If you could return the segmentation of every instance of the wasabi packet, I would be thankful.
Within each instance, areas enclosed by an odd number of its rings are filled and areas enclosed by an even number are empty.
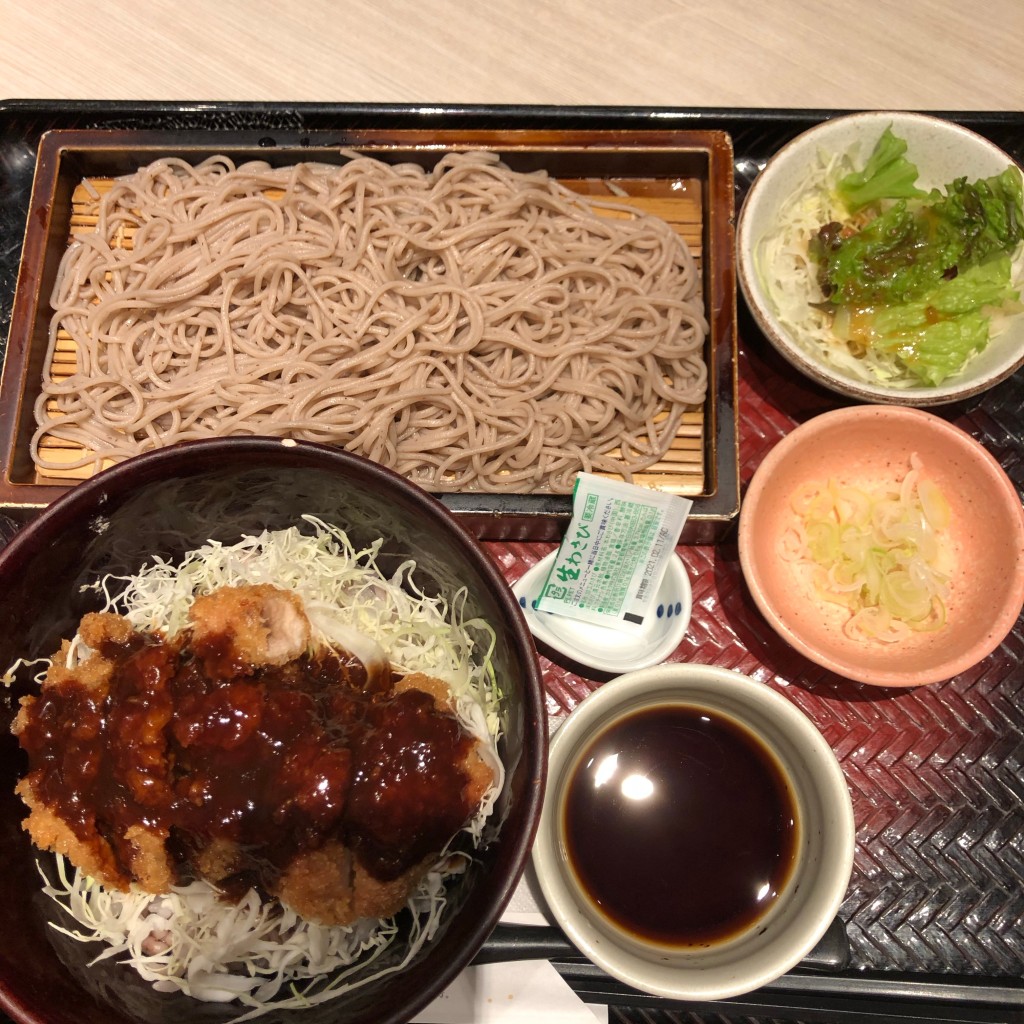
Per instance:
[[[618,629],[629,630],[640,628],[656,608],[658,590],[692,504],[690,499],[580,472],[574,484],[572,517],[537,603],[537,610]]]

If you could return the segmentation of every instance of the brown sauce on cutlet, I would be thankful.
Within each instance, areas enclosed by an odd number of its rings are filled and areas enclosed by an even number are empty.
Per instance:
[[[166,831],[181,882],[193,876],[197,855],[221,840],[238,847],[231,877],[255,881],[269,892],[295,856],[336,839],[352,849],[370,875],[391,880],[446,844],[473,812],[464,795],[467,777],[461,765],[475,742],[428,694],[415,690],[398,693],[365,691],[366,676],[349,658],[326,651],[304,655],[283,665],[244,666],[208,638],[201,656],[183,645],[133,634],[125,644],[106,643],[101,653],[113,664],[106,693],[91,690],[70,679],[44,688],[28,709],[19,739],[28,756],[35,793],[86,842],[102,837],[118,852],[126,828],[141,823]]]
[[[128,826],[140,823],[153,828],[164,827],[171,798],[162,730],[171,713],[167,680],[172,668],[173,652],[160,642],[148,643],[138,634],[126,645],[104,644],[102,654],[123,670],[112,673],[107,690],[81,684],[72,678],[45,689],[32,705],[19,741],[28,754],[36,792],[84,841],[97,829],[111,841],[122,835]]]

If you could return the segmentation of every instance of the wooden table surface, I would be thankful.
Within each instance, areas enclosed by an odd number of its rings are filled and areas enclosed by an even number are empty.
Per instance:
[[[976,4],[941,0],[822,0],[557,0],[418,0],[110,0],[0,0],[0,99],[255,100],[300,102],[493,103],[699,107],[711,106],[965,110],[1024,110],[1024,4],[1019,0],[985,0]]]

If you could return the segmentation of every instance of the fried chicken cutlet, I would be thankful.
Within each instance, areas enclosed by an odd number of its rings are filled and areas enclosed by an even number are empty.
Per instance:
[[[24,826],[37,846],[60,853],[108,886],[123,889],[133,883],[153,893],[202,877],[234,896],[253,886],[291,906],[305,918],[327,924],[348,924],[362,917],[387,917],[401,908],[451,839],[475,813],[496,778],[476,739],[466,733],[454,714],[451,691],[443,681],[419,674],[395,677],[389,690],[366,692],[366,674],[348,653],[316,644],[300,598],[288,590],[262,585],[222,588],[194,601],[189,628],[172,638],[138,632],[120,615],[87,614],[78,631],[88,653],[69,669],[67,643],[54,658],[38,697],[25,698],[13,728],[29,757],[29,771],[17,789],[30,810]]]

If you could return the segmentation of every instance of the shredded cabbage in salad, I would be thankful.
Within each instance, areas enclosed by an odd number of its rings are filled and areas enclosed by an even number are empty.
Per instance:
[[[818,284],[815,264],[808,254],[808,243],[824,224],[849,218],[846,209],[835,193],[835,182],[854,169],[849,156],[819,150],[789,197],[780,205],[777,227],[759,242],[755,256],[757,271],[781,324],[800,345],[813,355],[862,381],[907,388],[915,383],[892,356],[869,351],[859,358],[832,330],[832,314],[823,306],[825,299]]]
[[[951,510],[939,488],[922,473],[921,459],[914,453],[909,471],[895,487],[876,491],[841,484],[833,478],[825,482],[813,482],[800,489],[790,501],[798,519],[783,537],[783,558],[812,565],[815,586],[824,600],[847,607],[851,614],[843,629],[852,639],[898,642],[918,631],[936,631],[946,623],[949,576],[941,568],[944,559],[943,534],[950,524]]]
[[[318,639],[343,646],[365,660],[384,656],[398,672],[421,671],[447,681],[455,698],[455,713],[466,730],[481,741],[479,752],[493,768],[496,781],[465,830],[477,846],[503,783],[504,770],[497,752],[500,692],[491,663],[495,632],[484,620],[464,618],[464,590],[451,605],[422,593],[413,582],[414,561],[408,560],[387,578],[376,565],[380,542],[363,551],[355,550],[344,532],[312,517],[303,517],[313,533],[295,528],[246,537],[232,546],[210,542],[173,565],[158,558],[132,577],[107,577],[93,586],[106,596],[105,610],[121,613],[138,629],[176,634],[185,624],[194,598],[224,586],[267,583],[299,593]],[[408,902],[412,920],[407,950],[399,962],[369,970],[399,933],[395,920],[362,920],[351,926],[325,926],[303,920],[278,902],[262,903],[253,890],[236,905],[219,899],[213,887],[201,880],[158,897],[139,891],[109,891],[56,856],[56,879],[42,870],[45,892],[69,913],[80,928],[57,928],[78,941],[104,941],[108,946],[93,962],[118,956],[159,991],[180,991],[204,1001],[237,1001],[251,1009],[236,1020],[249,1020],[273,1009],[307,1007],[329,1000],[383,975],[401,970],[434,934],[444,908],[446,881],[466,868],[466,854],[446,849]],[[88,652],[77,636],[69,648],[68,663],[73,664]],[[12,682],[14,666],[2,681]]]

